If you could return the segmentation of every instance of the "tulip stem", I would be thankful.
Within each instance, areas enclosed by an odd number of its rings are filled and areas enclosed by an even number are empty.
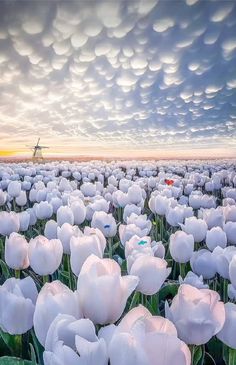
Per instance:
[[[151,305],[153,312],[154,315],[158,315],[160,314],[159,305],[159,292],[157,292],[157,293],[151,296]]]
[[[68,253],[67,258],[67,265],[68,269],[69,281],[69,286],[72,291],[73,289],[73,281],[71,268],[70,263],[70,256]]]
[[[158,222],[159,224],[158,216],[159,215],[155,214],[155,218],[156,228],[155,226],[156,230],[155,228],[156,233],[156,237],[155,238],[157,242],[158,240]]]
[[[229,361],[228,365],[235,365],[236,363],[236,350],[232,348],[229,347]]]
[[[227,279],[223,279],[223,300],[226,304],[228,297],[228,284]]]
[[[191,356],[191,365],[194,365],[194,358],[195,350],[196,346],[194,345],[190,345],[189,348],[190,348]]]
[[[112,237],[110,237],[108,238],[109,252],[109,257],[111,260],[113,256],[112,255]]]
[[[205,355],[205,346],[203,343],[202,348],[202,356],[200,365],[204,365]]]
[[[163,241],[164,231],[164,218],[162,215],[160,218],[160,240]]]
[[[183,280],[185,277],[185,264],[181,263],[179,263],[180,272],[180,276],[182,277]]]
[[[20,279],[20,270],[15,270],[15,277],[16,279]]]
[[[15,335],[14,337],[14,341],[16,349],[16,352],[17,354],[21,359],[22,355],[22,335]]]
[[[47,283],[49,280],[47,279],[49,279],[48,275],[44,275],[43,278],[43,284]]]
[[[130,311],[134,306],[135,308],[136,303],[139,301],[139,297],[140,293],[136,291],[135,292],[133,296],[130,304],[129,309]]]
[[[3,259],[4,257],[4,247],[3,238],[0,237],[0,259]]]

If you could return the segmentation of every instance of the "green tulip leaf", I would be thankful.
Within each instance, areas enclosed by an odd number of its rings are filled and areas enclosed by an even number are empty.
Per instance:
[[[159,292],[159,302],[164,301],[168,299],[171,299],[177,294],[179,286],[175,283],[171,283],[164,285]]]
[[[6,356],[4,356],[0,358],[0,365],[35,365],[35,363],[31,361],[25,360],[19,358]]]
[[[0,265],[2,273],[3,276],[5,280],[7,279],[11,276],[7,265],[4,261],[0,259]]]

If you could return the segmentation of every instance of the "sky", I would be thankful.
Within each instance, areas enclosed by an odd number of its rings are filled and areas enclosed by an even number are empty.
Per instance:
[[[0,0],[0,156],[19,156],[32,154],[28,146],[35,145],[39,136],[41,144],[50,147],[43,154],[54,156],[97,156],[175,158],[201,157],[236,157],[236,1],[186,0],[165,1],[157,0],[102,0],[92,1]]]

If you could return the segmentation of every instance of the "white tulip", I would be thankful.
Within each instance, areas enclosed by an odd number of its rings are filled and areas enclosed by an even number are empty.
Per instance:
[[[13,269],[17,270],[26,269],[29,265],[28,251],[29,247],[28,243],[25,238],[25,237],[17,233],[14,232],[10,234],[9,238],[6,237],[5,244],[5,260],[8,266]]]
[[[38,294],[36,286],[32,278],[28,277],[22,280],[13,278],[7,279],[1,287],[0,285],[0,327],[3,331],[8,333],[12,335],[16,335],[25,333],[32,328],[33,324],[33,318],[37,296]]]
[[[61,241],[57,239],[48,240],[45,236],[38,236],[30,240],[29,245],[29,257],[30,265],[34,271],[36,273],[43,276],[47,275],[52,274],[57,270],[61,262],[63,253],[63,247]]]
[[[51,324],[58,314],[68,314],[73,316],[77,319],[82,318],[77,292],[73,292],[65,285],[59,281],[53,281],[53,282],[45,284],[39,293],[35,308],[35,311],[33,320],[35,333],[40,343],[45,347],[45,342],[48,330]]]

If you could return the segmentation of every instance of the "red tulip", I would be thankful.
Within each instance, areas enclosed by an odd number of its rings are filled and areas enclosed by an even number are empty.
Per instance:
[[[174,182],[174,180],[170,179],[165,179],[164,181],[168,186],[171,185],[172,186]]]

